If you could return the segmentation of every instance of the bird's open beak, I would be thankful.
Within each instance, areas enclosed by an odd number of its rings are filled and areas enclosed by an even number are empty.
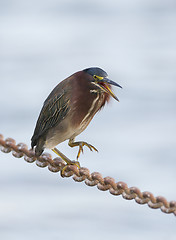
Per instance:
[[[113,81],[107,78],[104,78],[97,83],[99,83],[99,87],[107,93],[111,95],[112,97],[118,101],[119,101],[119,100],[112,91],[108,85],[108,84],[116,86],[120,88],[122,88],[120,85]]]

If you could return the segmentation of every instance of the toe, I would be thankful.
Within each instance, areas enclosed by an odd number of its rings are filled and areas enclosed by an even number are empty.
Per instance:
[[[95,147],[91,145],[92,149],[93,148],[97,153],[98,151]]]

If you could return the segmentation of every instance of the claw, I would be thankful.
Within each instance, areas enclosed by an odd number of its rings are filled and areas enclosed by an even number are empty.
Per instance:
[[[64,176],[64,173],[68,165],[72,165],[76,165],[79,170],[80,166],[80,163],[77,161],[72,161],[72,163],[70,164],[71,163],[68,164],[68,163],[62,168],[61,172],[61,176]]]
[[[61,175],[62,177],[64,173],[67,166],[68,165],[76,165],[79,169],[80,167],[80,163],[77,161],[72,161],[69,159],[62,153],[56,148],[53,148],[52,151],[54,152],[60,157],[67,163],[63,168],[61,171]]]
[[[79,159],[81,152],[84,153],[83,151],[83,147],[82,143],[80,143],[78,152],[77,157],[77,161]]]
[[[95,150],[95,151],[99,152],[98,151],[93,145],[89,144],[86,142],[74,142],[74,139],[71,139],[68,144],[69,144],[70,148],[71,147],[79,146],[79,148],[77,156],[77,161],[79,158],[82,151],[83,154],[83,146],[87,146],[90,150],[91,151]]]

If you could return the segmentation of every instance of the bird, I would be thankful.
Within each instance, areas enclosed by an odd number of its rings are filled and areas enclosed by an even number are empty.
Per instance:
[[[108,103],[111,97],[118,101],[120,101],[113,92],[111,86],[113,85],[122,88],[120,85],[108,78],[108,74],[102,69],[98,67],[90,67],[75,73],[60,82],[51,92],[44,102],[43,106],[39,115],[31,141],[32,150],[35,146],[35,156],[38,157],[42,154],[45,148],[49,148],[63,159],[67,165],[76,165],[79,169],[80,165],[78,160],[82,151],[83,154],[83,147],[86,146],[92,151],[99,151],[92,145],[83,141],[75,141],[75,137],[85,130],[96,113],[101,110],[106,103]],[[78,146],[78,153],[75,161],[68,158],[56,148],[57,145],[67,140],[68,140],[68,146],[73,147]]]

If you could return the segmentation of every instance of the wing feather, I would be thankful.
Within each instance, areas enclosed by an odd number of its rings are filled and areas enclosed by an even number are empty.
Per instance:
[[[32,143],[31,144],[33,148],[37,143],[38,138],[45,134],[48,130],[61,122],[65,117],[69,109],[68,102],[69,104],[69,100],[65,91],[63,89],[62,93],[58,94],[53,94],[55,95],[51,97],[49,96],[44,103],[43,107],[40,113],[32,139],[31,138]]]

